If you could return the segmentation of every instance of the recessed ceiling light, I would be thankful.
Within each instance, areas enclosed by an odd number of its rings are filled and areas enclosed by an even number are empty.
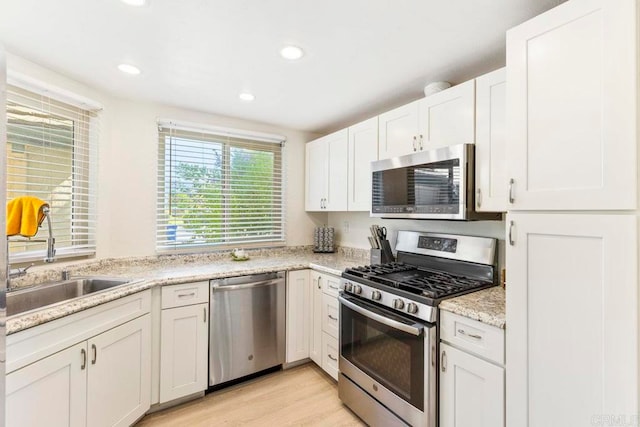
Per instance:
[[[254,100],[255,98],[256,97],[252,94],[248,92],[244,92],[239,94],[239,97],[241,100],[249,102]]]
[[[280,52],[281,56],[286,59],[291,60],[296,60],[302,58],[303,55],[304,57],[304,51],[299,47],[291,45],[290,45],[283,47]]]
[[[117,66],[119,70],[125,73],[133,75],[137,75],[140,74],[140,69],[132,65],[128,64],[121,64]]]
[[[135,6],[137,7],[144,6],[147,4],[147,0],[120,0],[124,3],[131,6]]]

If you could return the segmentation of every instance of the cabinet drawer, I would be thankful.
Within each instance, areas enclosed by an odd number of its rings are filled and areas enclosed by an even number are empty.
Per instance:
[[[321,277],[323,292],[328,295],[335,297],[337,297],[339,292],[340,278],[330,275],[322,274]]]
[[[322,340],[322,368],[330,375],[336,380],[338,380],[338,360],[339,356],[338,347],[338,339],[326,333],[323,333]]]
[[[162,287],[162,309],[209,302],[209,281],[204,281],[202,282],[189,283],[177,285],[166,286]]]
[[[504,365],[504,331],[499,328],[449,312],[442,311],[440,328],[441,340],[461,349],[485,358],[501,365]]]
[[[322,295],[322,331],[337,339],[339,331],[339,304],[336,297],[325,294]]]

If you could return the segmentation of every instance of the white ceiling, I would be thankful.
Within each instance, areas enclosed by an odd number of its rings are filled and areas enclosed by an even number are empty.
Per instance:
[[[295,129],[317,132],[334,130],[422,96],[422,89],[428,82],[444,80],[458,83],[505,65],[505,30],[559,4],[561,0],[152,0],[141,9],[125,5],[118,0],[0,0],[0,40],[8,51],[88,84],[126,98],[144,99],[181,107],[268,123]],[[305,48],[306,56],[298,62],[289,62],[279,56],[279,49],[288,42]],[[126,61],[141,68],[142,74],[135,77],[122,74],[115,66]],[[252,103],[239,101],[238,94],[246,89],[257,96]]]

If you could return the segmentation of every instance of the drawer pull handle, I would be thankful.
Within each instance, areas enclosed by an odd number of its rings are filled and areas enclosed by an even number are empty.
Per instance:
[[[328,356],[331,360],[336,361],[337,361],[337,358],[330,354],[328,354]]]
[[[93,353],[92,365],[95,365],[97,360],[97,348],[95,344],[92,344],[91,346]]]
[[[81,349],[82,362],[81,366],[81,370],[83,370],[86,368],[87,358],[87,354],[85,349]]]
[[[441,370],[442,372],[446,372],[447,359],[446,356],[446,351],[442,350],[441,357]]]
[[[329,288],[336,290],[339,290],[339,287],[334,286],[330,285],[329,284]]]
[[[339,320],[335,317],[329,314],[328,317],[332,320],[336,321]]]
[[[196,295],[195,292],[190,292],[192,293],[178,294],[179,299],[180,298],[193,297]]]
[[[482,336],[480,335],[474,334],[470,334],[465,331],[462,329],[458,329],[457,331],[459,334],[467,336],[471,338],[478,339],[482,339]]]

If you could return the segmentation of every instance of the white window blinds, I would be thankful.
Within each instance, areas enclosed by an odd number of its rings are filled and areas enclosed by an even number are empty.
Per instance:
[[[49,203],[53,234],[56,244],[56,257],[91,255],[95,252],[96,179],[98,119],[95,107],[73,105],[58,99],[70,100],[68,94],[58,97],[50,90],[29,90],[10,80],[7,92],[7,201],[22,195],[35,196]],[[46,251],[46,243],[30,241],[21,238],[11,237],[9,245],[11,262],[25,262],[44,258]],[[46,220],[33,240],[40,240],[49,236]]]
[[[284,137],[265,138],[260,134],[234,132],[217,128],[200,128],[161,121],[159,129],[158,197],[157,220],[157,250],[162,251],[180,249],[195,249],[207,246],[238,246],[261,243],[284,244],[285,237],[283,159]]]

